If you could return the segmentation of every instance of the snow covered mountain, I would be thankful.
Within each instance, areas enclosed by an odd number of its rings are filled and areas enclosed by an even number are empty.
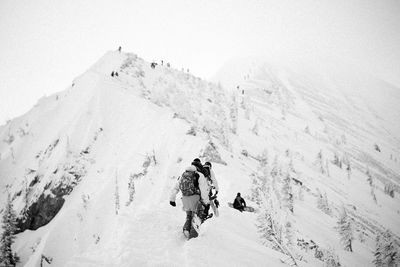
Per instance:
[[[9,193],[19,217],[18,224],[21,230],[13,249],[21,256],[21,266],[37,266],[51,258],[51,266],[282,266],[296,264],[300,266],[373,266],[377,237],[382,236],[398,250],[400,227],[399,185],[400,181],[400,107],[400,89],[373,78],[338,70],[313,72],[286,69],[251,60],[230,63],[216,75],[222,86],[166,66],[154,66],[131,53],[109,52],[86,72],[75,79],[70,88],[40,100],[32,110],[0,127],[0,196],[1,210]],[[220,216],[204,222],[199,238],[186,241],[181,232],[185,215],[178,200],[178,208],[169,207],[169,193],[176,179],[195,157],[211,161],[220,185]],[[241,192],[248,204],[258,209],[255,213],[241,213],[228,207],[226,202],[232,202],[237,192]],[[351,226],[341,232],[340,220]],[[347,240],[351,240],[352,252],[345,250]],[[343,240],[343,232],[352,234]]]

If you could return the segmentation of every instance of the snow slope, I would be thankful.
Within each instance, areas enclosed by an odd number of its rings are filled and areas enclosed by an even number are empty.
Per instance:
[[[400,237],[400,218],[398,188],[400,180],[398,125],[399,108],[395,104],[400,97],[400,90],[377,80],[360,78],[343,74],[319,76],[295,72],[261,63],[232,63],[220,72],[222,87],[166,66],[151,68],[149,63],[130,53],[108,52],[86,72],[74,80],[72,86],[63,91],[40,100],[30,112],[0,127],[0,188],[0,200],[3,204],[9,191],[17,213],[26,215],[32,205],[45,196],[64,199],[63,205],[49,223],[36,229],[26,230],[18,235],[14,248],[21,258],[20,266],[40,266],[43,256],[51,258],[54,266],[277,266],[291,264],[290,257],[281,252],[290,252],[299,266],[315,266],[327,264],[330,258],[337,258],[343,266],[372,266],[375,236],[387,229]],[[220,216],[204,222],[199,239],[184,241],[181,231],[185,215],[178,200],[176,209],[169,205],[169,194],[175,180],[195,157],[212,161],[220,186]],[[343,251],[336,228],[339,210],[343,205],[350,213],[354,227],[353,252]],[[266,213],[273,217],[280,231],[291,232],[282,241],[283,251],[262,237]],[[294,213],[288,211],[282,198],[283,175],[272,175],[273,170],[290,174],[290,188],[294,201]],[[248,203],[258,209],[257,213],[240,213],[228,207],[237,192],[241,192]],[[331,214],[322,212],[317,203],[320,194],[328,197]],[[315,257],[315,250],[299,245],[299,240],[314,241],[324,257]],[[342,162],[351,162],[351,172],[332,163],[335,153]],[[394,198],[384,193],[384,186],[390,183],[395,189]],[[389,93],[388,99],[372,92],[378,89]],[[319,151],[323,157],[323,174],[317,160]],[[372,186],[367,180],[366,171],[372,176]],[[111,71],[118,71],[118,77],[111,77]]]

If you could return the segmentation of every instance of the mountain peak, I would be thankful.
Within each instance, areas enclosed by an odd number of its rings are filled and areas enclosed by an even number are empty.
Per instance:
[[[344,265],[361,266],[371,265],[377,236],[389,230],[393,233],[386,236],[389,241],[399,239],[399,208],[400,148],[394,119],[369,101],[378,89],[390,93],[391,100],[382,100],[395,115],[399,109],[393,105],[399,95],[396,90],[381,82],[324,73],[309,75],[257,59],[229,63],[219,74],[222,86],[201,79],[163,64],[154,64],[145,61],[134,54],[109,51],[87,71],[76,79],[68,89],[43,99],[30,111],[0,128],[0,188],[0,203],[5,203],[7,191],[11,195],[21,230],[14,246],[24,265],[38,265],[42,256],[51,257],[56,266],[144,265],[264,265],[266,260],[276,267],[291,260],[299,265],[319,265],[327,262]],[[220,216],[205,221],[198,238],[187,242],[181,233],[186,214],[181,209],[181,203],[177,201],[178,208],[169,207],[169,195],[177,179],[194,158],[212,162],[219,185]],[[336,222],[349,220],[354,230],[352,242],[354,253],[344,250]],[[256,213],[241,213],[228,207],[239,191],[248,205],[256,208]]]

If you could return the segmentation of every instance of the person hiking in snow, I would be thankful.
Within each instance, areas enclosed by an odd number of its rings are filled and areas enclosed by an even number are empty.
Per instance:
[[[208,200],[209,200],[208,204],[206,204],[205,203],[203,212],[199,216],[204,220],[210,217],[209,214],[210,207],[211,201],[216,197],[212,198],[212,183],[213,183],[211,179],[211,168],[210,170],[211,163],[207,161],[207,164],[202,165],[200,159],[196,158],[197,159],[194,159],[192,164],[197,167],[197,171],[202,173],[206,179],[208,187]],[[216,182],[215,178],[215,175],[213,172],[214,179]],[[217,187],[218,189],[218,184]]]
[[[176,196],[181,190],[182,194],[182,198],[183,209],[186,213],[186,220],[182,230],[187,237],[192,228],[192,220],[193,216],[197,213],[198,209],[198,205],[205,205],[209,204],[209,199],[208,195],[209,189],[207,181],[202,172],[199,172],[197,168],[198,162],[196,158],[189,167],[186,168],[184,173],[178,178],[177,182],[173,188],[171,193],[170,200],[170,205],[174,207],[176,206]]]
[[[203,166],[206,172],[205,176],[208,180],[210,188],[209,193],[209,195],[210,201],[214,201],[215,204],[218,209],[219,203],[217,199],[216,201],[216,197],[218,193],[219,189],[218,183],[216,179],[215,175],[212,169],[212,164],[209,162],[205,162]],[[208,208],[207,206],[205,212],[208,216],[208,211],[210,206],[208,204]],[[216,190],[215,191],[215,194],[212,193],[212,189]]]
[[[202,164],[200,159],[198,158],[197,158],[193,160],[192,165],[194,165],[196,167],[197,171],[203,174],[207,183],[207,188],[208,186],[207,192],[208,196],[207,201],[204,201],[204,208],[200,215],[198,214],[202,221],[206,220],[209,216],[210,202],[210,198],[211,186],[209,180],[210,173],[208,168],[205,168]]]
[[[219,188],[218,183],[216,179],[215,174],[212,168],[212,164],[209,162],[205,162],[203,166],[207,171],[209,175],[208,176],[207,178],[209,178],[213,188],[215,191],[215,195],[218,194]]]
[[[237,209],[242,212],[243,212],[244,208],[246,207],[246,203],[244,199],[242,198],[240,193],[237,193],[237,195],[233,203],[233,207],[236,209]]]

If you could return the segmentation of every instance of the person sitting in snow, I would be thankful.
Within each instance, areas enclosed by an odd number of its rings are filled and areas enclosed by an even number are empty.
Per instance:
[[[242,198],[240,193],[237,193],[237,195],[233,203],[233,207],[236,209],[237,209],[242,212],[243,212],[244,208],[246,207],[246,203],[244,199]]]
[[[193,215],[197,213],[198,209],[198,205],[205,205],[209,204],[209,199],[208,195],[209,189],[207,181],[202,172],[198,171],[197,167],[198,163],[197,159],[195,159],[190,166],[186,168],[184,173],[179,177],[175,185],[172,190],[170,198],[170,205],[174,207],[176,206],[176,196],[181,190],[182,194],[182,198],[183,209],[186,213],[186,220],[183,227],[184,236],[188,236],[192,228],[192,221]]]

